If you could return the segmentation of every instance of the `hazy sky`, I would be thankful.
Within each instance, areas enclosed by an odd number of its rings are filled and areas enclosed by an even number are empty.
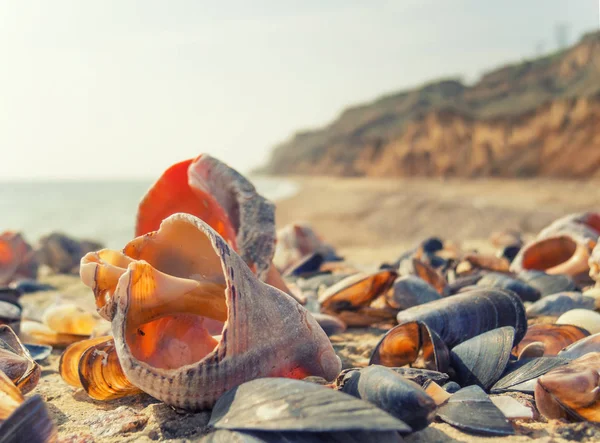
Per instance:
[[[5,0],[0,7],[0,178],[154,177],[170,164],[206,151],[245,171],[265,161],[271,147],[301,129],[327,124],[346,106],[440,77],[460,75],[469,81],[497,65],[556,49],[556,23],[568,23],[568,43],[576,41],[584,31],[598,29],[598,0],[397,0],[393,1],[313,0],[163,1]]]

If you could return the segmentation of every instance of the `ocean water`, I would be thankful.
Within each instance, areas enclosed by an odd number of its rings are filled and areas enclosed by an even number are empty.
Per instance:
[[[74,237],[100,241],[107,247],[120,249],[133,238],[136,213],[138,204],[153,182],[151,179],[146,181],[96,181],[0,182],[0,231],[11,230],[23,233],[28,242],[35,243],[42,236],[54,231],[62,232]],[[290,180],[261,177],[252,179],[259,193],[273,201],[293,195],[297,189],[296,184]]]

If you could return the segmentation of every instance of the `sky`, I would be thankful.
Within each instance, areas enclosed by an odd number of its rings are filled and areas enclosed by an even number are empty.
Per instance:
[[[29,0],[0,2],[0,179],[134,179],[155,177],[171,164],[207,152],[245,173],[265,162],[273,146],[291,137],[295,132],[328,124],[346,107],[440,78],[459,76],[471,83],[481,74],[507,62],[518,61],[557,49],[557,27],[565,23],[567,44],[575,43],[582,33],[599,29],[598,0],[395,0],[303,0],[232,0],[221,2],[198,0],[159,1],[151,0]]]

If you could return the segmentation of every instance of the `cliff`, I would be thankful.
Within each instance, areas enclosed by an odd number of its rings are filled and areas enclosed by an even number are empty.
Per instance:
[[[334,122],[323,128],[296,134],[292,139],[276,147],[268,164],[262,171],[271,174],[321,174],[347,176],[446,176],[469,177],[487,176],[516,177],[546,176],[551,177],[581,177],[600,176],[600,32],[585,35],[574,47],[549,56],[504,67],[486,74],[474,85],[466,86],[459,81],[450,79],[427,84],[416,89],[385,96],[371,103],[346,109]]]

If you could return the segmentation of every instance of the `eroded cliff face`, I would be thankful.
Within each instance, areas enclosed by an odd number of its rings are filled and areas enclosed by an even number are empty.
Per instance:
[[[547,176],[554,177],[583,177],[600,176],[600,32],[586,36],[575,46],[559,54],[503,68],[486,75],[476,84],[469,88],[454,80],[433,83],[418,89],[385,97],[370,104],[347,110],[332,124],[320,130],[304,132],[276,148],[265,171],[276,174],[318,174],[356,176],[448,176],[467,177],[490,176],[515,177]]]

